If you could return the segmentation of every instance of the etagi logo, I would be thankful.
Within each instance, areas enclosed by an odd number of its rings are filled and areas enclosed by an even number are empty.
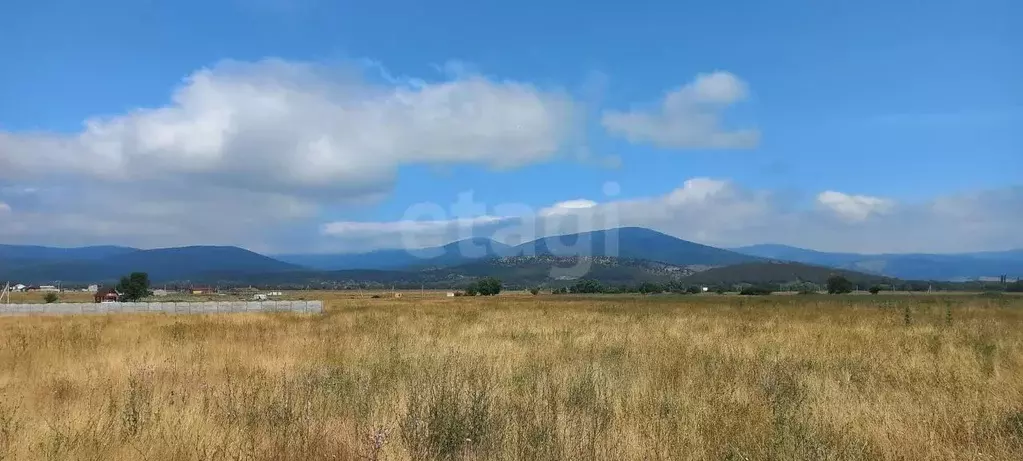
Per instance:
[[[571,261],[572,265],[568,267],[553,265],[549,277],[556,279],[574,279],[583,277],[591,270],[594,256],[618,256],[619,205],[610,200],[601,203],[585,200],[572,200],[539,210],[522,203],[501,203],[491,207],[474,199],[472,191],[460,193],[455,202],[446,207],[434,202],[422,202],[409,207],[403,217],[403,221],[411,224],[402,230],[401,238],[403,246],[410,254],[423,259],[445,258],[458,259],[475,259],[490,256],[510,257],[519,256],[553,256],[562,258],[558,262]],[[620,196],[620,186],[614,182],[607,182],[602,189],[603,197],[608,199]],[[437,246],[438,240],[457,241],[457,245]],[[501,248],[492,248],[489,244],[491,240]]]

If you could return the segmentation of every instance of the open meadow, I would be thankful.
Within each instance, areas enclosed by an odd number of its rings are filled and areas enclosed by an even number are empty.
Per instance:
[[[1006,296],[552,296],[445,297],[441,294],[353,298],[350,293],[304,293],[294,296],[327,300],[326,314],[237,314],[178,316],[159,314],[0,317],[0,459],[159,460],[468,459],[472,460],[639,459],[857,459],[1000,460],[1023,459],[1023,298]]]

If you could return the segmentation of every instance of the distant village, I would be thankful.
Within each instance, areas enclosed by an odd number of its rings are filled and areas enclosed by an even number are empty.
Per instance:
[[[153,297],[164,297],[178,295],[194,295],[198,296],[205,295],[251,295],[252,300],[268,300],[275,297],[283,296],[283,292],[279,291],[261,292],[252,288],[232,288],[223,290],[218,287],[208,286],[192,286],[188,287],[160,288],[151,290]],[[96,284],[89,285],[84,288],[70,288],[57,285],[28,285],[18,283],[8,284],[7,290],[12,293],[69,293],[76,292],[93,293],[96,302],[117,302],[121,294],[113,287],[106,287]],[[0,288],[5,288],[1,284]]]

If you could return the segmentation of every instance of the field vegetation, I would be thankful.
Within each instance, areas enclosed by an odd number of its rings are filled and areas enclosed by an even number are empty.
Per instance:
[[[633,296],[522,295],[483,297],[412,296],[352,299],[350,293],[319,293],[327,302],[326,314],[125,315],[0,317],[0,459],[152,460],[559,459],[930,459],[1023,459],[1023,297],[999,296]]]

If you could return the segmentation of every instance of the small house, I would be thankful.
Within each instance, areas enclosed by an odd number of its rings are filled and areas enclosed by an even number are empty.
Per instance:
[[[59,291],[58,287],[51,285],[43,285],[38,287],[38,291],[45,292],[59,292]]]
[[[114,288],[100,288],[94,295],[94,303],[100,303],[119,302],[119,295]]]
[[[190,290],[191,294],[196,295],[202,295],[214,293],[213,289],[209,287],[192,287]]]

